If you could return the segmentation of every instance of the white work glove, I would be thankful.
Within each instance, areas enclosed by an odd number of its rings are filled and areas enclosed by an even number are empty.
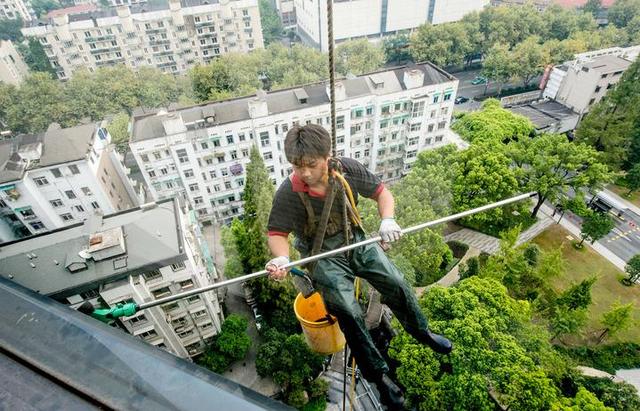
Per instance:
[[[396,222],[394,218],[384,218],[381,222],[378,232],[384,242],[389,243],[394,241],[399,240],[402,235],[401,228]]]
[[[269,273],[269,277],[274,280],[279,281],[285,278],[287,273],[288,269],[281,269],[280,267],[289,263],[290,261],[287,256],[279,256],[281,257],[276,257],[272,259],[266,264],[265,268]]]

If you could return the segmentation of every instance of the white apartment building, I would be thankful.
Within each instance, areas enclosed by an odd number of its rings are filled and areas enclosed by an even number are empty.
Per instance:
[[[379,39],[381,36],[411,31],[423,24],[438,24],[457,21],[470,12],[480,10],[489,4],[489,0],[334,0],[333,9],[333,26],[334,38],[336,43],[347,40],[359,38]],[[294,0],[298,34],[307,43],[324,51],[328,51],[327,12],[327,5],[326,0]]]
[[[286,29],[291,28],[295,28],[296,24],[295,4],[295,0],[275,0],[275,6],[284,28]]]
[[[206,243],[203,239],[197,223],[191,223],[190,212],[174,198],[157,203],[153,203],[105,217],[96,216],[83,223],[32,238],[24,239],[4,245],[0,251],[0,275],[75,308],[89,300],[96,308],[112,307],[121,302],[134,302],[139,304],[212,284],[218,277]],[[185,358],[201,353],[220,330],[223,317],[216,291],[205,293],[141,311],[130,317],[124,317],[116,321],[119,327],[149,343]]]
[[[29,4],[23,0],[0,0],[0,19],[15,19],[19,18],[24,21],[28,21],[32,20],[34,13]]]
[[[194,65],[206,63],[220,55],[231,52],[246,53],[263,46],[258,0],[168,0],[168,3],[139,4],[123,6],[74,15],[65,14],[55,15],[46,22],[36,22],[21,31],[27,37],[37,37],[43,46],[52,66],[56,69],[58,78],[67,79],[80,68],[92,71],[101,66],[123,64],[134,69],[143,66],[151,66],[170,73],[182,73]]]
[[[45,133],[30,135],[20,135],[0,140],[0,243],[68,226],[81,221],[96,213],[104,215],[114,213],[137,206],[138,200],[134,187],[128,177],[129,170],[122,164],[123,158],[110,144],[111,138],[108,132],[97,123],[62,129],[54,123]]]
[[[227,222],[242,212],[242,195],[251,146],[258,146],[274,184],[280,184],[292,170],[285,157],[283,144],[286,133],[295,124],[320,124],[330,130],[330,108],[327,83],[324,82],[214,103],[195,106],[168,112],[164,110],[133,115],[130,146],[154,200],[180,194],[187,198],[200,219]],[[451,143],[449,127],[458,80],[430,63],[387,70],[339,81],[336,86],[337,155],[355,158],[384,180],[398,179],[410,168],[418,152]]]
[[[11,41],[0,40],[0,82],[16,85],[20,84],[24,78],[28,75],[29,69]]]

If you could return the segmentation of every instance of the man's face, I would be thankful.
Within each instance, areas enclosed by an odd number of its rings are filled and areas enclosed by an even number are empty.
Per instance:
[[[327,181],[328,171],[328,158],[320,157],[315,157],[311,158],[305,158],[297,165],[293,165],[294,173],[300,178],[309,186],[317,185]]]

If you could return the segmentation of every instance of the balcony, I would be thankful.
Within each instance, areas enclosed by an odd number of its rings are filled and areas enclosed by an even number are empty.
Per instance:
[[[95,36],[90,36],[85,38],[85,42],[88,43],[100,41],[106,41],[115,40],[116,36],[112,34],[113,35],[107,35],[99,36],[93,37]]]

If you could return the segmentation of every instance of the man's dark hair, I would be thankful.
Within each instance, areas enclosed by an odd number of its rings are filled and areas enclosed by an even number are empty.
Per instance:
[[[291,164],[300,165],[308,158],[329,157],[331,150],[331,139],[329,134],[322,126],[313,124],[302,126],[296,125],[290,129],[285,138],[284,146],[286,158]]]

